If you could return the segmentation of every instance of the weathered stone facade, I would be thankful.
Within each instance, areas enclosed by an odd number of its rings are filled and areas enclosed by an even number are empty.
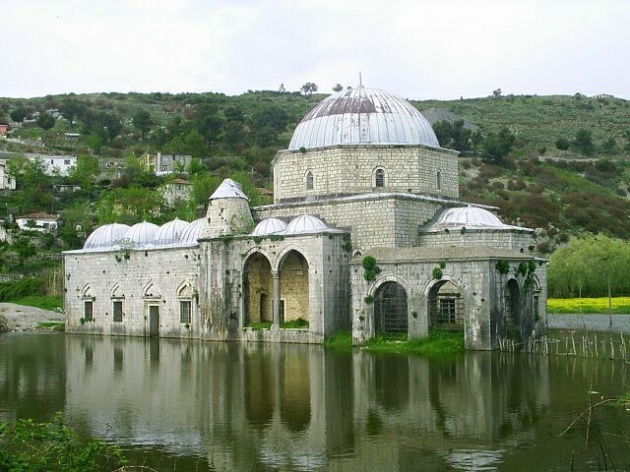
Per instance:
[[[546,269],[544,261],[534,256],[534,231],[504,224],[488,208],[460,203],[456,152],[439,148],[430,126],[410,104],[377,91],[365,93],[362,87],[325,100],[301,122],[288,151],[280,151],[274,161],[274,204],[251,209],[239,185],[227,178],[210,197],[206,217],[187,225],[171,222],[160,228],[147,222],[130,226],[111,224],[95,230],[82,250],[65,252],[67,331],[119,335],[187,337],[214,340],[320,343],[339,330],[350,330],[357,345],[374,336],[416,338],[425,337],[431,328],[463,331],[468,349],[496,349],[501,341],[509,338],[524,342],[543,327],[546,314]],[[337,128],[341,122],[352,128],[346,132]]]

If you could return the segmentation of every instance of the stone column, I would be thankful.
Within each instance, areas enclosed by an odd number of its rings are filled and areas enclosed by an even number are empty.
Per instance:
[[[273,294],[274,306],[273,315],[272,330],[279,330],[280,325],[281,311],[281,292],[280,275],[280,271],[272,271],[273,281]]]

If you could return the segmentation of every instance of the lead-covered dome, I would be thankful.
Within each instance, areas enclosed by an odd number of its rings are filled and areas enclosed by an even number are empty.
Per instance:
[[[176,218],[176,219],[166,223],[161,226],[155,235],[154,244],[159,245],[169,245],[178,243],[183,231],[190,224],[186,221]]]
[[[124,239],[127,232],[130,228],[129,226],[124,224],[113,223],[104,225],[98,228],[93,232],[90,235],[85,242],[83,249],[87,249],[110,248],[115,245],[118,241]]]
[[[153,244],[156,234],[159,230],[159,226],[149,222],[146,221],[138,223],[129,228],[125,236],[125,243],[136,246],[143,246]]]
[[[485,209],[468,205],[470,206],[450,208],[444,211],[438,220],[428,231],[440,231],[466,228],[468,229],[501,230],[516,229],[526,231],[532,231],[531,229],[504,224],[495,214]]]
[[[423,115],[406,100],[381,90],[359,86],[359,87],[333,94],[322,101],[305,116],[296,129],[289,145],[289,150],[309,149],[339,145],[424,145],[439,148],[439,143],[431,125]]]

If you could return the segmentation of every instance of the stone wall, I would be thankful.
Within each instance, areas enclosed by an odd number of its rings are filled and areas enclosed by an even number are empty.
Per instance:
[[[509,250],[516,250],[528,254],[532,252],[535,246],[532,233],[528,231],[510,230],[476,230],[466,229],[465,231],[457,229],[448,232],[432,233],[420,233],[419,240],[419,246],[430,246],[435,247],[477,245]]]
[[[288,200],[330,195],[359,194],[382,191],[387,192],[401,192],[455,198],[459,196],[457,152],[447,150],[421,146],[337,146],[333,147],[304,151],[280,151],[273,161],[274,171],[274,201],[277,203]],[[375,169],[383,169],[385,178],[383,188],[376,188],[375,177]],[[307,189],[307,175],[310,171],[313,179],[313,189]]]
[[[199,335],[199,320],[197,304],[193,294],[198,293],[198,277],[200,262],[199,247],[182,248],[122,249],[99,252],[93,251],[73,251],[64,253],[66,332],[75,332],[141,336],[149,335],[149,316],[150,306],[157,306],[159,311],[159,335],[167,337],[193,337]],[[180,322],[180,301],[191,301],[192,321],[188,326]],[[113,321],[113,301],[122,302],[123,312],[122,322]],[[93,302],[93,321],[85,321],[85,302]]]
[[[295,203],[264,206],[253,208],[254,218],[258,221],[271,216],[282,218],[288,221],[298,215],[309,214],[317,217],[333,228],[341,228],[351,231],[353,248],[362,251],[375,247],[406,247],[418,245],[418,228],[432,220],[439,211],[443,209],[445,204],[453,203],[443,200],[426,198],[418,196],[401,194],[374,194],[356,197],[337,198],[308,203]]]

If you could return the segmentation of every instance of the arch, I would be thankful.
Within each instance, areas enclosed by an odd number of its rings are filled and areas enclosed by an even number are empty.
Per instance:
[[[373,188],[382,188],[386,186],[386,172],[384,168],[379,166],[373,170],[372,183]]]
[[[273,310],[272,306],[273,294],[273,280],[271,263],[264,253],[257,251],[253,251],[246,259],[243,267],[242,276],[244,302],[243,307],[243,325],[246,326],[255,323],[269,322],[273,320]]]
[[[454,277],[448,275],[444,275],[440,280],[433,279],[427,286],[425,293],[429,326],[440,329],[457,330],[464,330],[466,322],[466,306],[465,302],[466,296],[466,288],[462,281]]]
[[[296,249],[292,249],[283,253],[279,260],[280,286],[281,310],[281,321],[290,321],[302,319],[310,323],[309,288],[309,271],[310,265],[308,261],[301,252]]]
[[[118,283],[115,283],[110,291],[110,297],[113,298],[124,298],[124,293],[122,293],[122,291],[120,287],[120,283],[116,282]]]
[[[306,183],[306,189],[307,191],[314,190],[314,179],[312,171],[308,170],[305,177]]]
[[[407,290],[399,282],[392,280],[387,280],[378,287],[374,292],[374,319],[375,335],[386,337],[397,337],[408,334],[408,303]]]
[[[503,335],[509,337],[509,338],[520,339],[521,335],[521,324],[522,320],[521,305],[522,294],[521,289],[517,280],[511,277],[506,283],[503,290],[504,299],[503,316]]]
[[[143,288],[143,298],[161,298],[161,292],[159,288],[154,284],[152,280],[150,280]]]
[[[82,298],[86,299],[88,298],[93,299],[92,290],[91,285],[88,283],[89,284],[85,284],[81,292],[81,294]]]
[[[187,281],[186,280],[181,282],[179,286],[176,289],[176,296],[180,298],[188,298],[192,297],[192,293],[193,295],[191,284]]]

